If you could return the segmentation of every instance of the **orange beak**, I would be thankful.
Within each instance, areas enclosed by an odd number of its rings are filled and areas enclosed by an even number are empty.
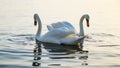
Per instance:
[[[89,26],[89,21],[90,20],[86,19],[87,25],[88,28]]]

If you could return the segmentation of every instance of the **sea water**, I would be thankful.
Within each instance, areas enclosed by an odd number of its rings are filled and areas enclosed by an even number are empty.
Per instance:
[[[120,7],[120,1],[118,0],[102,0],[98,1],[94,0],[91,1],[87,0],[0,0],[0,68],[119,68],[120,66]],[[41,49],[35,45],[35,34],[37,30],[37,29],[36,25],[35,27],[33,21],[34,23],[33,17],[34,13],[38,13],[40,17],[42,22],[42,34],[46,33],[48,31],[46,27],[46,25],[48,25],[55,22],[62,21],[67,21],[71,23],[79,33],[79,23],[80,17],[84,14],[89,14],[90,18],[90,28],[86,27],[86,23],[87,22],[83,21],[85,34],[89,37],[84,40],[84,46],[83,50],[88,51],[86,52],[76,52],[72,51],[68,52],[60,51],[54,52],[56,51],[48,52],[43,46]],[[35,50],[38,49],[38,51]]]

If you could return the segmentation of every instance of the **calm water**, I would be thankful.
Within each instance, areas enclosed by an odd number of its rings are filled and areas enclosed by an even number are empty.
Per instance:
[[[118,0],[102,0],[98,1],[94,0],[91,1],[85,0],[37,0],[0,0],[0,68],[69,68],[99,68],[119,68],[120,66],[120,7],[120,1]],[[42,22],[43,26],[42,31],[43,35],[46,31],[47,33],[46,25],[54,22],[61,21],[69,21],[79,32],[79,20],[82,15],[88,13],[90,16],[90,28],[85,27],[85,34],[89,36],[89,37],[85,39],[84,48],[84,50],[89,52],[87,52],[61,51],[57,51],[51,50],[51,52],[49,52],[45,49],[42,47],[41,49],[37,47],[36,46],[34,38],[37,29],[38,28],[33,25],[33,17],[34,13],[38,13],[40,15]]]

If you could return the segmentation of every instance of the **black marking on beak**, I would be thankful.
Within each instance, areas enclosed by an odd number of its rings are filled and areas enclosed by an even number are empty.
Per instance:
[[[37,21],[35,19],[34,23],[35,27],[37,25]]]
[[[86,19],[87,25],[88,28],[89,26],[89,21],[90,20]]]

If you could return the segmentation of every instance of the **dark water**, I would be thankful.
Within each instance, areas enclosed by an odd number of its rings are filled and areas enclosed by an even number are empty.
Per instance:
[[[119,0],[102,0],[98,1],[94,0],[92,1],[84,0],[59,0],[43,0],[45,1],[39,0],[19,0],[21,1],[15,0],[0,0],[0,52],[0,68],[119,68],[120,66],[120,26],[120,18],[120,10],[119,8],[120,4]],[[57,49],[53,47],[54,48],[47,47],[50,49],[45,49],[45,48],[42,44],[42,47],[37,47],[39,46],[35,43],[35,39],[34,39],[37,28],[33,24],[33,14],[37,12],[40,16],[42,23],[43,27],[42,28],[42,34],[43,34],[48,31],[47,30],[46,25],[54,22],[63,20],[68,21],[74,26],[75,26],[76,30],[79,31],[79,20],[82,14],[88,13],[90,16],[90,28],[85,27],[84,25],[85,34],[89,37],[85,39],[83,51],[70,50],[64,51],[66,50],[60,50],[63,48]]]

